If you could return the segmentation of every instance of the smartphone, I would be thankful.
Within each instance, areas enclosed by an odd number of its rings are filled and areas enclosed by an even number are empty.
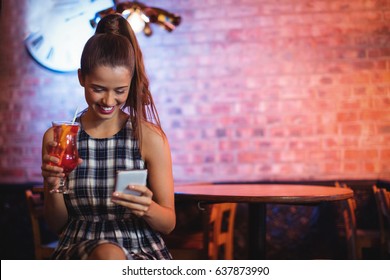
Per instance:
[[[140,193],[136,191],[128,189],[127,186],[130,185],[146,185],[147,183],[147,169],[142,169],[140,170],[126,170],[118,171],[117,173],[115,187],[115,191],[121,192],[126,194],[130,194],[138,196],[140,195]]]

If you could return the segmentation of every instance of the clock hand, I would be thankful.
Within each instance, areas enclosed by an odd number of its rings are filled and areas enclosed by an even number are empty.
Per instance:
[[[85,14],[85,12],[83,11],[75,15],[67,17],[66,19],[65,17],[65,21],[67,22],[71,20],[81,16]]]
[[[57,0],[58,1],[54,4],[57,6],[66,5],[76,5],[81,1],[79,0]]]

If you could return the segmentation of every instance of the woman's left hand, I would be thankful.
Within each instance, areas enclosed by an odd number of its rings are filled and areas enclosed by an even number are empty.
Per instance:
[[[114,192],[112,198],[112,202],[118,205],[121,205],[131,210],[132,213],[139,217],[143,217],[148,211],[152,202],[153,193],[150,189],[145,186],[135,185],[129,185],[128,188],[129,189],[140,193],[140,195],[136,195],[128,194],[120,192]]]

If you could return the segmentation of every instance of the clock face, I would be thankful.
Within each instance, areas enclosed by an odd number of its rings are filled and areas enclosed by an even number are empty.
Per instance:
[[[90,20],[94,18],[96,13],[113,6],[113,0],[52,0],[47,4],[52,5],[40,16],[34,16],[37,20],[30,23],[34,28],[25,41],[27,49],[33,58],[43,66],[55,71],[63,72],[74,71],[78,69],[80,65],[80,59],[83,47],[87,40],[93,35],[95,30],[90,24]],[[37,9],[42,4],[41,0],[36,1]]]

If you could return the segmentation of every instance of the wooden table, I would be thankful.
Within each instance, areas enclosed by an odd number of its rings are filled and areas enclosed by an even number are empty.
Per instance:
[[[249,255],[250,259],[265,259],[266,231],[266,203],[285,204],[313,204],[317,203],[344,200],[353,197],[353,191],[350,189],[310,185],[280,184],[202,184],[195,184],[175,185],[175,198],[179,201],[195,201],[199,203],[221,203],[225,202],[244,203],[249,203],[249,221],[248,225],[249,229]]]

